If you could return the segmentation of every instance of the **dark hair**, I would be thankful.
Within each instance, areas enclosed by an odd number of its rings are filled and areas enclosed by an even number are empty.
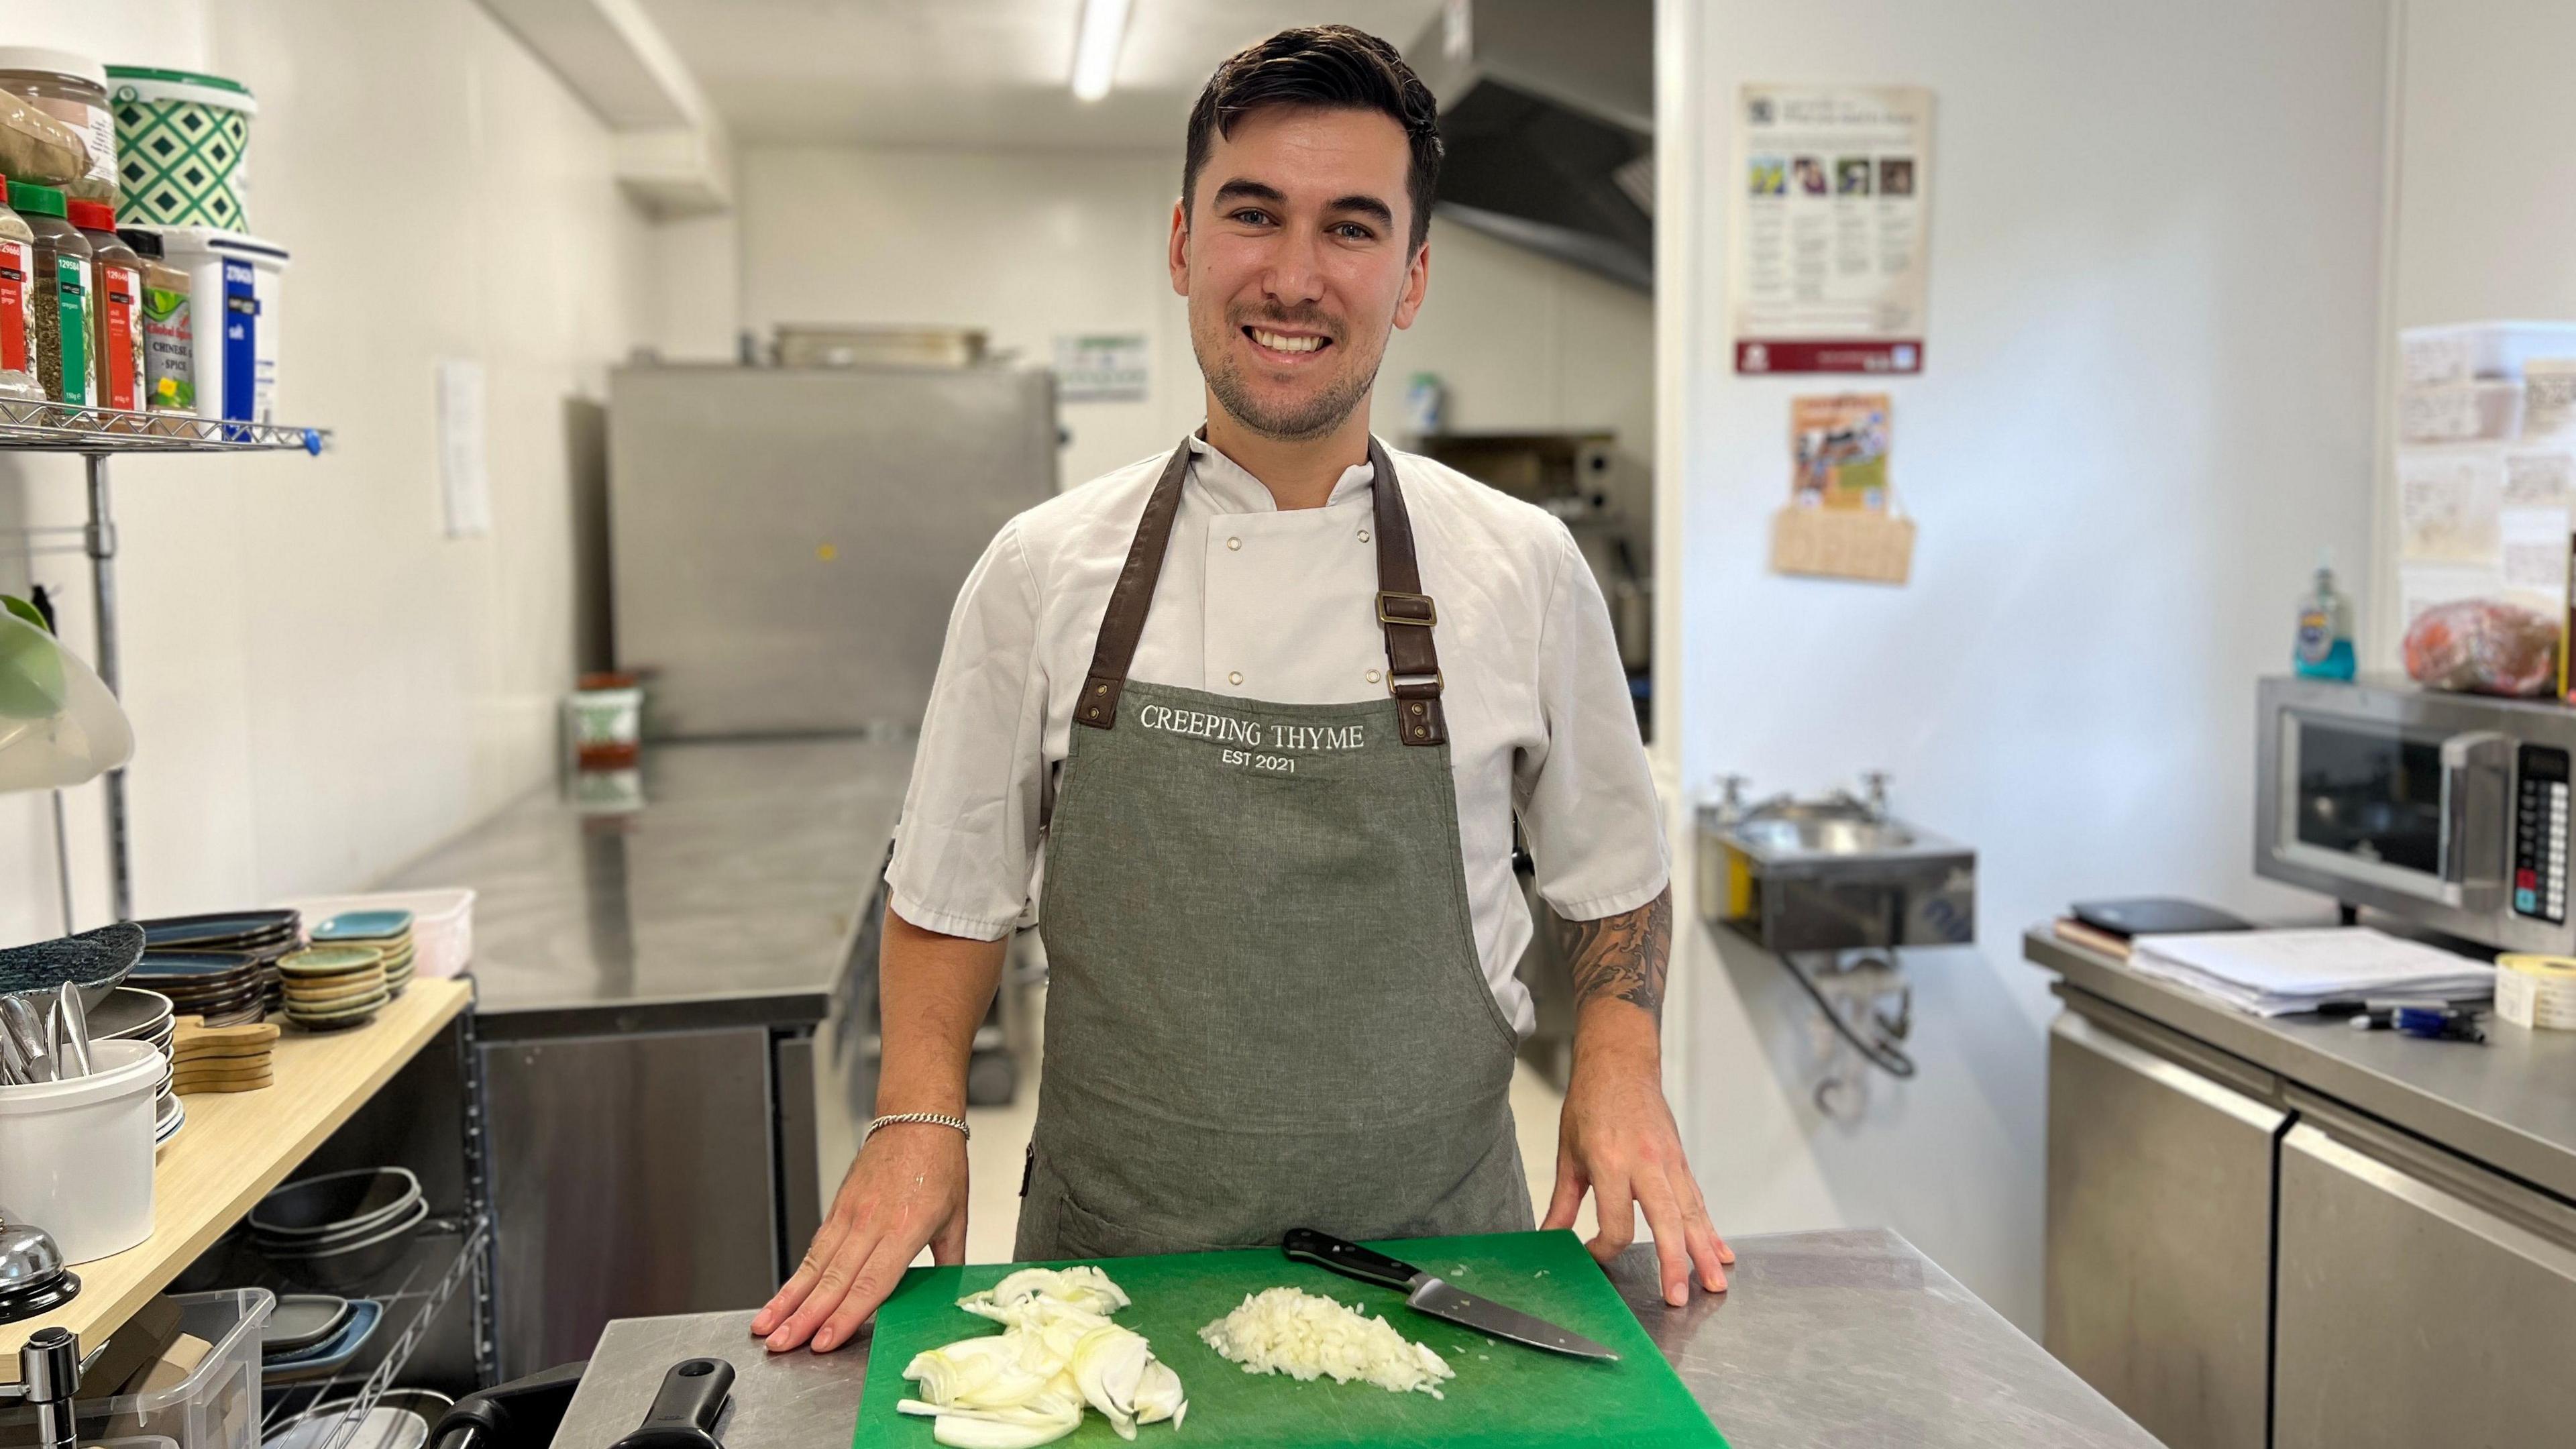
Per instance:
[[[1188,122],[1183,195],[1185,214],[1194,197],[1195,182],[1217,135],[1226,135],[1239,117],[1264,106],[1285,105],[1378,111],[1398,122],[1411,149],[1406,187],[1412,213],[1408,254],[1423,245],[1443,154],[1433,95],[1390,43],[1347,25],[1285,29],[1233,55],[1219,65],[1194,104]]]

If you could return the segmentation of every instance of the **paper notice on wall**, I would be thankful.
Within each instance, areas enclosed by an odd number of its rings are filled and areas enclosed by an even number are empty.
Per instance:
[[[2403,627],[2411,627],[2423,612],[2438,605],[2466,600],[2502,598],[2506,593],[2503,575],[2496,569],[2435,564],[2410,563],[2399,566],[2400,616]]]
[[[1924,346],[1932,93],[1924,87],[1748,84],[1741,88],[1736,115],[1728,278],[1736,370],[1747,374],[1832,372],[1913,373],[1921,369]]]
[[[1149,391],[1149,340],[1145,334],[1084,334],[1057,336],[1054,346],[1058,398],[1063,401],[1145,401]]]
[[[2527,438],[2576,431],[2576,359],[2530,359],[2524,363],[2525,402],[2523,433]]]
[[[2562,509],[2509,509],[2500,516],[2501,568],[2505,588],[2521,603],[2527,599],[2553,613],[2565,600],[2569,553],[2569,515]]]
[[[2506,509],[2567,509],[2576,490],[2576,453],[2557,449],[2520,449],[2506,453],[2503,458],[2502,507]]]
[[[2494,567],[2498,561],[2504,469],[2500,450],[2479,448],[2401,450],[2397,463],[2401,526],[2400,555],[2405,561],[2438,561]]]
[[[1891,398],[1885,393],[1801,396],[1791,400],[1792,503],[1802,506],[1886,511],[1889,503],[1889,456],[1891,444]]]

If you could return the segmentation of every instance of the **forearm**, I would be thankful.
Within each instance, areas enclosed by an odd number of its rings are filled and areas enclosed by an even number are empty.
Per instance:
[[[1576,997],[1576,1059],[1609,1051],[1643,1054],[1650,1062],[1660,1058],[1660,1018],[1671,945],[1672,903],[1669,887],[1650,902],[1631,911],[1586,922],[1555,918],[1559,946],[1569,966]]]
[[[995,993],[1008,940],[982,941],[931,932],[911,924],[889,909],[885,917],[879,967],[882,1056],[876,1108],[879,1114],[918,1112],[962,1113],[965,1103],[965,1085],[973,1038]]]

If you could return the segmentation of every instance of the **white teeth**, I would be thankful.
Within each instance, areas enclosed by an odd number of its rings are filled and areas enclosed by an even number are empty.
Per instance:
[[[1315,350],[1322,345],[1324,338],[1309,336],[1293,337],[1256,328],[1251,330],[1254,339],[1264,347],[1284,352],[1301,353]]]

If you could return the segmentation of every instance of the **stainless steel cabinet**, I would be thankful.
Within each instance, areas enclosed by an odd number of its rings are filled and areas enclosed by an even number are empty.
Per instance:
[[[2276,1436],[2277,1449],[2362,1449],[2440,1445],[2449,1449],[2566,1444],[2576,1432],[2576,1210],[2507,1179],[2356,1117],[2308,1108],[2281,1150]]]
[[[2274,1151],[2288,1113],[2070,1010],[2051,1025],[2049,1079],[2044,1341],[2048,1350],[2167,1444],[2222,1449],[2262,1449],[2266,1442],[2266,1354]],[[2177,1037],[2169,1050],[2194,1051]]]

